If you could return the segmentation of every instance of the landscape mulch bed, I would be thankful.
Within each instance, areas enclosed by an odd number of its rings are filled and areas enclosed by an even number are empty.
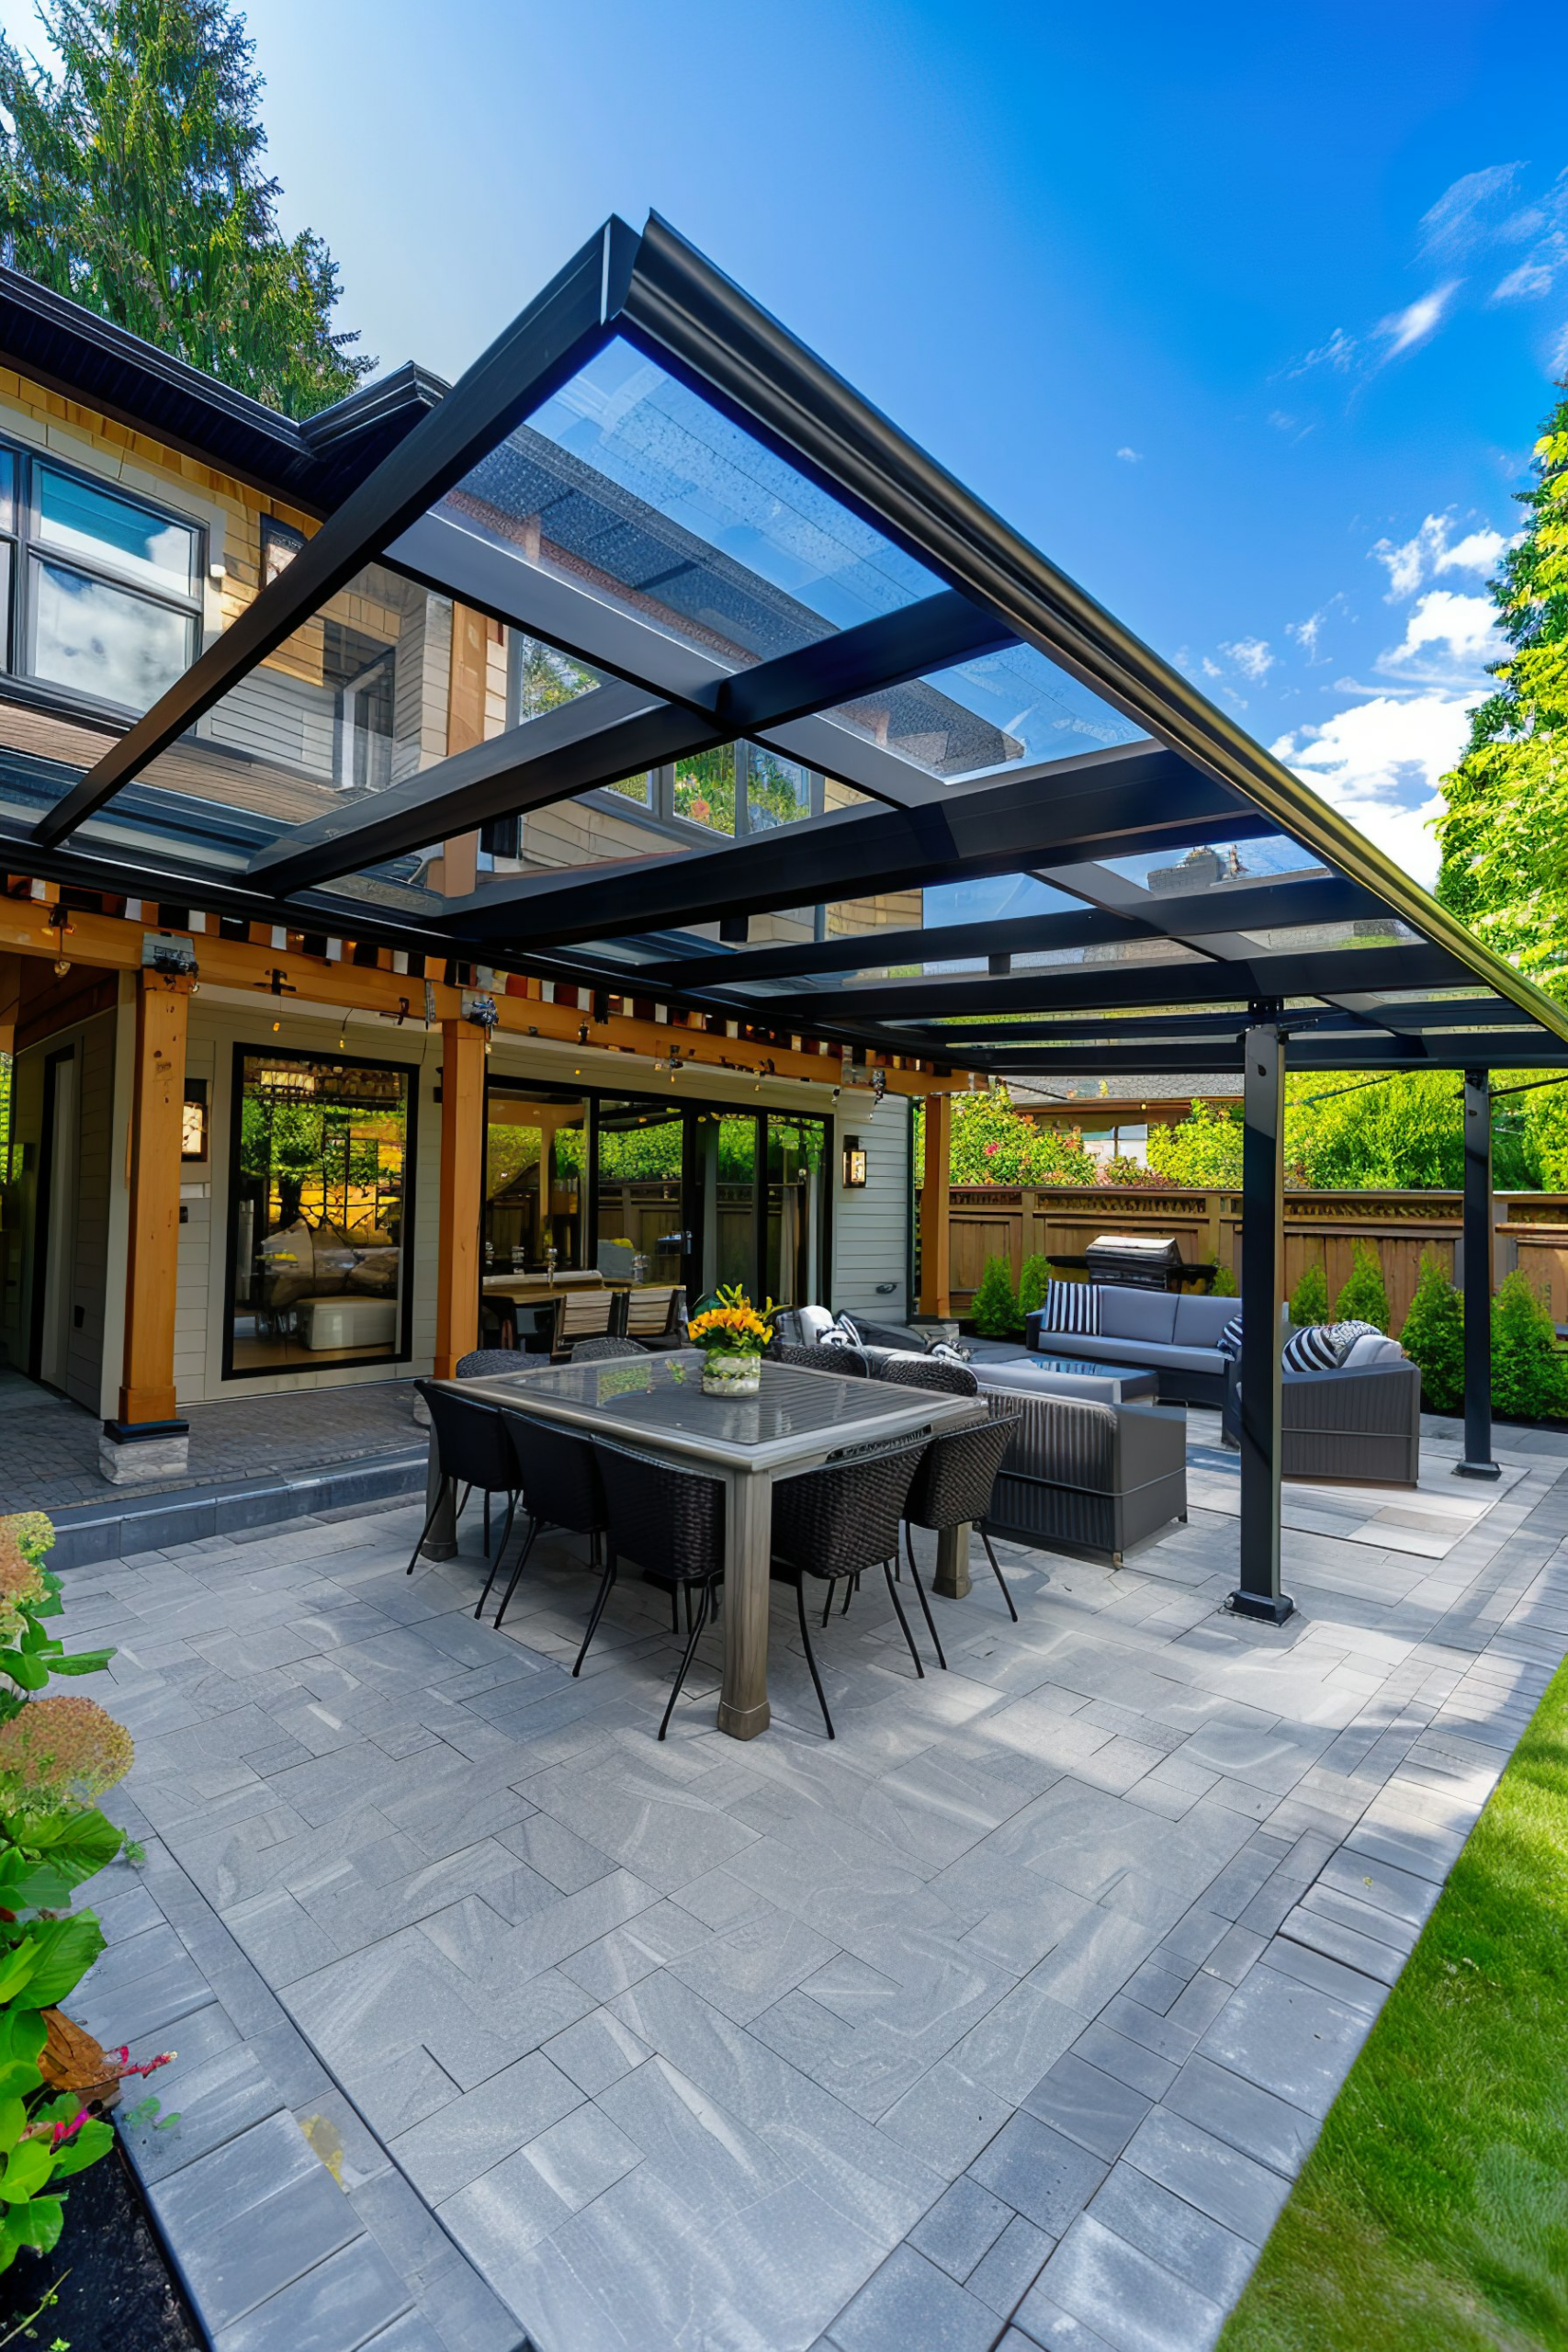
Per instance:
[[[45,2352],[61,2343],[72,2352],[201,2352],[206,2340],[188,2310],[118,2141],[107,2155],[71,2179],[61,2241],[50,2256],[23,2253],[0,2278],[0,2342],[58,2285],[56,2301],[15,2342]]]

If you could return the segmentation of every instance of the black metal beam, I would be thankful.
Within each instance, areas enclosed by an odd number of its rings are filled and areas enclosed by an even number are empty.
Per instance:
[[[1193,839],[1207,829],[1229,838],[1258,820],[1237,809],[1234,798],[1158,746],[1134,746],[949,787],[942,801],[906,808],[849,809],[715,848],[499,881],[455,904],[448,920],[455,935],[513,947],[599,939],[921,886],[958,876],[1015,872],[1038,859],[1048,844],[1095,840],[1100,854],[1135,854],[1132,844]]]
[[[405,780],[292,829],[252,858],[249,874],[281,897],[478,828],[489,820],[536,809],[673,759],[690,755],[724,740],[714,726],[704,727],[688,711],[615,681],[455,755]]]
[[[922,674],[1017,644],[1015,634],[955,591],[943,591],[901,609],[823,637],[814,643],[726,677],[716,688],[711,707],[727,736],[747,736],[855,701]]]
[[[1462,1231],[1464,1265],[1463,1317],[1464,1459],[1456,1465],[1456,1476],[1495,1481],[1502,1473],[1493,1455],[1491,1380],[1495,1209],[1492,1195],[1491,1104],[1490,1069],[1483,1065],[1465,1069],[1463,1106],[1464,1153]]]
[[[1109,962],[1016,973],[1000,978],[977,972],[874,983],[838,991],[831,1010],[844,1019],[912,1021],[979,1013],[1039,1012],[1242,1004],[1258,994],[1309,998],[1357,985],[1382,990],[1441,987],[1463,977],[1446,950],[1420,942],[1405,946],[1374,946],[1257,956],[1232,961]],[[758,1017],[795,1024],[824,1012],[823,995],[784,994],[750,1000]]]
[[[1241,1260],[1242,1346],[1236,1377],[1241,1494],[1238,1585],[1229,1597],[1232,1611],[1280,1625],[1294,1608],[1280,1584],[1282,1289],[1284,1267],[1283,1214],[1284,1038],[1276,1023],[1265,1017],[1246,1030],[1245,1047]]]
[[[995,1071],[1016,1079],[1233,1073],[1242,1066],[1236,1031],[1227,1036],[1113,1046],[989,1047],[975,1043],[947,1049],[930,1034],[867,1024],[851,1032],[842,1024],[813,1023],[814,1035],[848,1035],[888,1053]],[[1314,1039],[1297,1033],[1292,1036],[1292,1067],[1296,1073],[1356,1073],[1416,1069],[1462,1072],[1479,1048],[1490,1052],[1496,1067],[1554,1069],[1568,1067],[1568,1048],[1550,1035],[1512,1032],[1482,1038],[1398,1040],[1386,1036],[1366,1040]]]
[[[620,290],[635,255],[636,241],[623,224],[612,221],[587,244],[367,479],[347,497],[274,581],[264,588],[185,673],[39,824],[36,836],[44,846],[57,843],[177,739],[412,522],[465,475],[525,414],[572,374],[605,338],[606,289]]]
[[[1014,1021],[951,1024],[915,1033],[951,1045],[1106,1045],[1113,1047],[1131,1038],[1157,1038],[1172,1041],[1235,1035],[1242,1023],[1237,1014],[1196,1011],[1176,1011],[1103,1021],[1045,1022]],[[1451,1020],[1448,1004],[1397,1006],[1398,1019],[1352,1018],[1333,1010],[1318,1018],[1296,1011],[1287,1017],[1297,1046],[1330,1038],[1375,1041],[1380,1033],[1399,1036],[1440,1035],[1450,1029],[1493,1032],[1495,1027],[1535,1029],[1522,1010],[1495,999],[1469,1001],[1458,1008],[1464,1019]],[[1451,1040],[1456,1051],[1473,1052],[1462,1035]],[[823,1005],[830,1007],[836,999],[824,992]]]
[[[789,943],[726,955],[691,957],[648,967],[649,976],[663,985],[703,988],[914,962],[943,961],[965,956],[1050,953],[1147,936],[1201,937],[1206,931],[1252,930],[1274,923],[1315,923],[1352,920],[1375,910],[1375,903],[1360,887],[1335,876],[1229,894],[1224,909],[1205,905],[1201,897],[1174,901],[1144,894],[1135,911],[1088,907],[964,924],[874,930],[815,942]]]

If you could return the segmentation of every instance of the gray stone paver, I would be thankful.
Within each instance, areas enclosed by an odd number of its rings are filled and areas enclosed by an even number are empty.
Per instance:
[[[88,2019],[115,2040],[178,2041],[191,2122],[146,2161],[175,2211],[224,2196],[220,2159],[260,2132],[286,2165],[251,2206],[299,2223],[212,2259],[226,2352],[289,2335],[405,2352],[502,2352],[528,2331],[541,2352],[929,2345],[1077,2352],[1211,2344],[1332,2098],[1568,1638],[1562,1442],[1517,1449],[1518,1484],[1439,1560],[1301,1532],[1285,1539],[1298,1615],[1278,1633],[1225,1618],[1235,1521],[1204,1512],[1120,1573],[1004,1546],[1021,1624],[985,1589],[942,1610],[951,1674],[914,1681],[890,1614],[867,1590],[820,1641],[840,1738],[823,1740],[789,1612],[774,1620],[772,1733],[741,1747],[713,1729],[718,1643],[705,1642],[667,1744],[652,1738],[674,1656],[663,1598],[625,1579],[581,1679],[567,1673],[592,1587],[579,1548],[542,1540],[500,1637],[470,1616],[483,1570],[474,1530],[455,1562],[402,1576],[419,1514],[405,1508],[283,1527],[74,1571],[67,1588],[73,1641],[118,1640],[112,1702],[140,1740],[126,1807],[149,1852],[104,1884],[112,1948],[87,1987]]]

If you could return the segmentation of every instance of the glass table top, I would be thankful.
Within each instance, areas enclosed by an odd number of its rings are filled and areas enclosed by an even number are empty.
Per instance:
[[[827,1439],[847,1447],[882,1442],[950,1419],[973,1417],[972,1401],[831,1373],[808,1372],[763,1361],[760,1394],[750,1398],[717,1398],[703,1393],[701,1351],[682,1349],[640,1359],[610,1359],[463,1382],[463,1393],[521,1411],[547,1408],[550,1418],[578,1419],[628,1440],[683,1440],[682,1451],[709,1453],[714,1460],[764,1456],[758,1467],[799,1451],[820,1453]]]

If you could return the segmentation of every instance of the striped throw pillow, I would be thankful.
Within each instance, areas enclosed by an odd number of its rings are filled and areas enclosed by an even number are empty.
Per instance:
[[[1242,1318],[1239,1313],[1229,1320],[1223,1329],[1217,1344],[1219,1351],[1230,1361],[1239,1361],[1242,1348]]]
[[[1281,1355],[1281,1366],[1288,1371],[1308,1372],[1338,1368],[1340,1357],[1331,1326],[1310,1326],[1296,1332],[1285,1342]]]
[[[1041,1325],[1043,1330],[1075,1335],[1098,1335],[1100,1330],[1099,1291],[1092,1283],[1050,1281],[1047,1285]]]

